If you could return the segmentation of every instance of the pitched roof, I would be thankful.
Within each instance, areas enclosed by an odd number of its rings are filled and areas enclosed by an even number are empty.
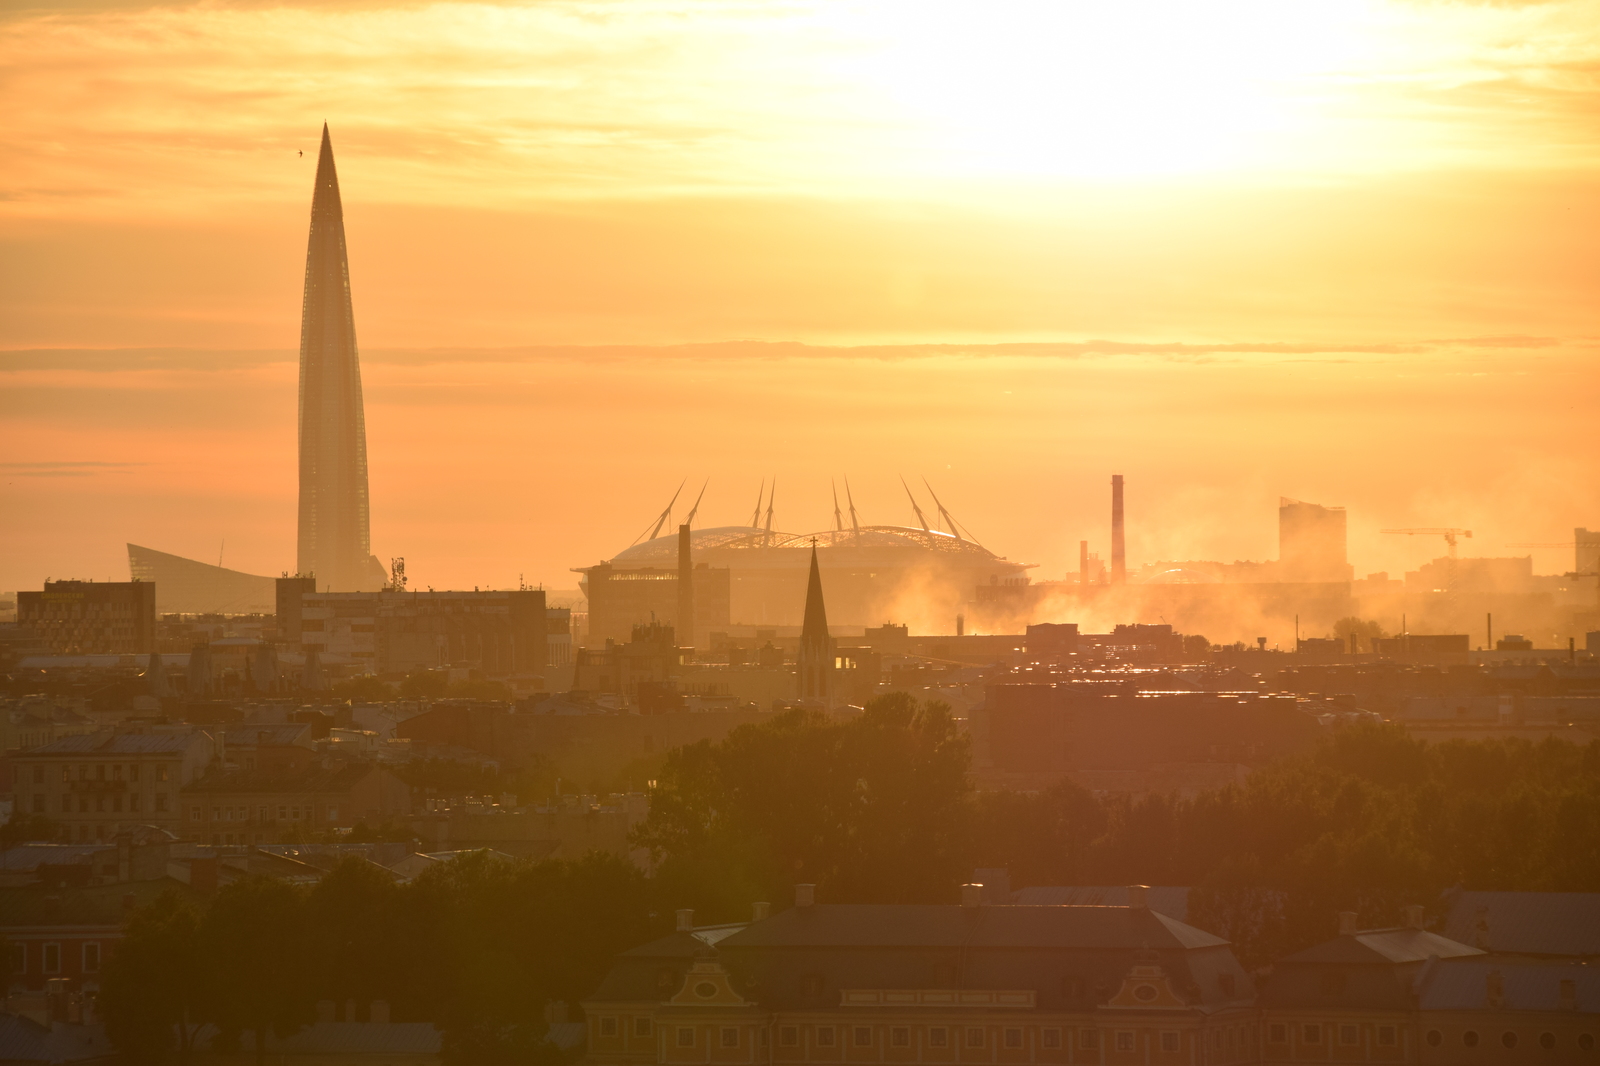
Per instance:
[[[55,926],[88,925],[119,927],[127,917],[130,902],[134,908],[147,905],[169,890],[192,896],[194,892],[188,885],[173,878],[164,878],[67,888],[38,885],[0,888],[0,929],[30,926]]]
[[[112,734],[104,732],[63,737],[28,751],[24,755],[78,755],[82,754],[115,755],[182,753],[201,735],[197,732],[180,734],[164,733],[157,734],[135,733]]]
[[[90,863],[98,852],[115,852],[115,845],[103,844],[81,844],[27,843],[14,846],[0,853],[0,872],[13,873],[30,873],[36,870],[41,863],[56,864]]]
[[[1107,906],[1127,906],[1129,901],[1127,886],[1038,886],[1019,889],[1013,892],[1011,902],[1019,905],[1042,906],[1080,905]],[[1186,921],[1189,887],[1148,887],[1147,898],[1150,909],[1180,921]]]
[[[788,909],[728,937],[724,945],[736,947],[1078,948],[1095,949],[1181,949],[1226,946],[1227,941],[1149,909],[1088,906],[990,906],[837,904]]]
[[[374,763],[348,763],[330,767],[313,767],[302,771],[256,770],[227,769],[215,766],[182,790],[186,793],[261,793],[265,792],[338,793],[347,791],[377,769]]]
[[[1494,952],[1563,956],[1600,955],[1600,893],[1562,893],[1457,891],[1452,893],[1443,931],[1450,938],[1468,944],[1482,943]],[[1480,916],[1487,928],[1479,933]]]
[[[115,1051],[99,1026],[67,1025],[58,1028],[46,1027],[24,1016],[0,1013],[0,1062],[54,1064],[85,1062],[109,1058]]]
[[[275,1055],[438,1055],[441,1044],[441,1034],[432,1022],[395,1023],[319,1022],[305,1027],[286,1037],[267,1036],[267,1051]],[[241,1051],[254,1051],[254,1033],[247,1031],[241,1035]],[[208,1026],[198,1039],[208,1045],[216,1037],[216,1030]]]
[[[1432,956],[1444,959],[1468,956],[1483,955],[1482,951],[1423,929],[1395,928],[1364,931],[1335,938],[1284,958],[1279,963],[1399,964],[1421,962]]]

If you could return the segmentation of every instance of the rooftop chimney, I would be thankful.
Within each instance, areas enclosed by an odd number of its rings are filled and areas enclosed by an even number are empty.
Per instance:
[[[980,907],[982,902],[983,884],[967,883],[961,886],[961,901],[964,908],[974,909]]]
[[[1424,908],[1420,905],[1409,905],[1404,908],[1405,918],[1405,927],[1420,930],[1425,928],[1424,919]]]
[[[1338,913],[1339,929],[1339,935],[1344,936],[1354,935],[1358,932],[1357,913],[1352,911],[1342,911]]]
[[[795,907],[800,908],[808,908],[814,905],[815,899],[815,884],[796,884],[795,889]]]
[[[755,902],[752,906],[752,922],[758,922],[767,919],[770,915],[771,904],[767,902]]]
[[[1112,569],[1111,580],[1113,584],[1126,584],[1126,573],[1123,490],[1124,480],[1121,474],[1112,476]]]
[[[1148,909],[1148,886],[1142,885],[1128,885],[1127,889],[1129,909],[1144,910]]]
[[[676,931],[691,931],[694,927],[693,919],[694,917],[694,912],[692,908],[684,908],[676,910]]]

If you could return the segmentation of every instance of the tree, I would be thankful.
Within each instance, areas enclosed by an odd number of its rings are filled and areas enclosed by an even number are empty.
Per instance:
[[[395,980],[400,976],[404,946],[395,937],[401,889],[390,872],[362,858],[348,855],[311,890],[304,907],[312,982],[318,999],[370,1001],[393,998]]]
[[[863,902],[933,902],[953,898],[971,856],[965,843],[970,814],[967,743],[942,703],[921,704],[904,693],[877,698],[852,722],[812,712],[790,711],[767,722],[738,727],[716,745],[706,741],[668,753],[646,821],[636,830],[635,841],[658,857],[663,893],[722,917],[742,916],[751,901],[782,899],[797,881],[815,883],[834,898]]]
[[[449,688],[449,678],[446,672],[419,668],[406,676],[402,681],[399,688],[401,698],[408,700],[443,698]]]
[[[1354,637],[1356,652],[1372,652],[1372,639],[1388,637],[1387,633],[1377,621],[1365,620],[1355,616],[1347,616],[1336,621],[1333,628],[1333,636],[1349,647]]]
[[[167,1059],[176,1044],[180,1064],[189,1062],[195,1035],[208,1018],[208,985],[201,970],[198,946],[199,915],[190,898],[170,890],[133,915],[116,950],[107,961],[99,1001],[108,1038],[130,1061],[159,1062]]]
[[[223,887],[215,896],[200,928],[199,945],[204,975],[214,1000],[213,1018],[226,1037],[249,1031],[253,1034],[257,1064],[265,1063],[267,1035],[286,1036],[313,1020],[316,998],[314,986],[306,978],[312,955],[307,939],[305,897],[297,887],[264,877],[250,877]]]

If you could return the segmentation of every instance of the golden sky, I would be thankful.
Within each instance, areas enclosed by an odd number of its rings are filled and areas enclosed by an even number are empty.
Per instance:
[[[1103,484],[1112,471],[1130,477],[1131,556],[1272,557],[1278,494],[1349,505],[1357,570],[1404,569],[1433,553],[1374,533],[1387,524],[1499,524],[1488,542],[1555,541],[1600,521],[1593,425],[1600,290],[1600,0],[1540,3],[1349,0],[922,2],[144,3],[0,3],[0,231],[0,498],[0,588],[30,587],[47,575],[122,576],[124,539],[207,558],[225,538],[228,564],[271,574],[293,565],[293,366],[312,172],[321,122],[331,124],[345,201],[356,314],[366,370],[375,545],[436,587],[535,579],[570,587],[565,571],[623,547],[683,476],[712,477],[716,522],[748,515],[761,476],[780,475],[779,524],[797,530],[828,524],[827,478],[847,473],[867,490],[875,520],[908,521],[894,477],[924,475],[994,549],[1059,573],[1081,537],[1103,540]],[[637,346],[792,341],[825,346],[952,344],[954,349],[660,351]],[[1079,344],[1103,339],[1133,347],[1001,350],[992,343]]]

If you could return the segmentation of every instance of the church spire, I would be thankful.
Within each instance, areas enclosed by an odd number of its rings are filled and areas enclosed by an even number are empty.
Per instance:
[[[825,709],[831,704],[834,663],[834,648],[828,630],[816,545],[813,541],[798,661],[798,695],[800,699],[821,701]]]
[[[364,411],[340,193],[328,126],[324,124],[315,180],[304,287],[300,360],[299,430],[300,468],[297,569],[301,575],[314,575],[321,590],[356,591],[380,588],[384,581],[383,568],[370,553],[369,505]]]

